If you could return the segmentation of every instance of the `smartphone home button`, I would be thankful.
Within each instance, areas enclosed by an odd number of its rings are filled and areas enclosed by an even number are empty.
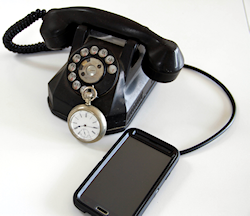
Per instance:
[[[99,206],[96,206],[96,210],[102,214],[102,215],[107,216],[109,215],[109,212],[103,208]]]

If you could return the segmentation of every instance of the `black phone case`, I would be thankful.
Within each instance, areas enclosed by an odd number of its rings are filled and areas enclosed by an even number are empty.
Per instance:
[[[177,163],[179,159],[180,155],[178,150],[174,147],[159,139],[141,130],[133,128],[126,130],[123,134],[118,140],[111,148],[103,158],[96,166],[91,172],[88,176],[75,192],[73,197],[73,201],[76,207],[80,210],[86,213],[86,212],[92,215],[93,216],[102,216],[104,215],[100,213],[91,208],[87,205],[79,200],[77,196],[81,189],[87,182],[101,165],[104,161],[114,149],[122,140],[124,136],[128,134],[131,136],[136,136],[136,140],[137,139],[142,142],[145,142],[153,147],[153,143],[157,143],[158,147],[157,146],[158,150],[160,148],[164,149],[164,151],[168,150],[170,155],[172,155],[172,159],[169,164],[167,169],[165,170],[144,199],[140,206],[138,206],[137,210],[133,216],[138,216],[142,215],[145,210],[159,190],[162,185],[165,181]]]

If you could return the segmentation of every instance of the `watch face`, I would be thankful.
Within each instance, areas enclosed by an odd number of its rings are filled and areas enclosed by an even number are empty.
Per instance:
[[[77,139],[81,141],[86,143],[98,141],[100,139],[105,135],[106,131],[106,120],[100,110],[90,105],[91,106],[89,106],[82,104],[83,105],[79,105],[72,109],[73,110],[69,113],[68,120],[68,125],[71,132]]]

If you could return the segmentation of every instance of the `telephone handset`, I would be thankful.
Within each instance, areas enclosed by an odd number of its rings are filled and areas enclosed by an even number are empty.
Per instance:
[[[117,35],[122,38],[126,39],[130,38],[142,44],[146,47],[146,55],[142,65],[145,73],[152,79],[161,82],[166,82],[174,80],[183,66],[184,64],[183,57],[177,45],[173,42],[160,37],[147,28],[133,21],[115,14],[104,11],[98,9],[82,7],[75,7],[71,8],[55,9],[49,11],[43,18],[44,21],[41,28],[41,33],[48,48],[57,50],[72,45],[72,40],[77,26],[82,25],[90,26],[90,28],[95,28],[112,35]]]
[[[122,131],[127,127],[154,86],[156,82],[169,82],[175,79],[184,65],[183,55],[176,44],[157,35],[147,28],[131,20],[115,14],[97,9],[84,7],[73,7],[71,8],[53,9],[46,13],[42,14],[43,20],[40,32],[48,49],[53,50],[58,50],[66,47],[71,46],[71,49],[68,61],[51,80],[48,85],[49,89],[48,102],[52,113],[61,118],[68,121],[69,126],[73,135],[82,141],[91,142],[96,141],[104,135]],[[85,123],[80,119],[85,118]],[[95,121],[91,121],[94,117]]]

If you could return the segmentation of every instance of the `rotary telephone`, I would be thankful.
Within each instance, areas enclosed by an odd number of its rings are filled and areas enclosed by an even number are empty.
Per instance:
[[[48,12],[39,10],[32,12],[9,28],[3,36],[3,42],[6,48],[17,53],[31,53],[45,51],[59,50],[71,46],[68,62],[61,68],[48,84],[49,90],[48,103],[52,113],[61,118],[68,121],[69,129],[76,138],[84,142],[95,142],[105,135],[123,131],[129,124],[157,82],[171,82],[176,78],[183,67],[193,70],[205,76],[217,84],[226,94],[232,105],[232,114],[227,123],[216,133],[202,142],[187,149],[180,151],[181,155],[191,152],[206,145],[224,133],[232,124],[235,118],[236,110],[236,105],[233,97],[229,90],[218,80],[203,70],[184,64],[182,53],[174,42],[167,40],[154,33],[146,27],[124,17],[98,9],[83,7],[70,7],[72,8],[53,9]],[[11,42],[15,36],[39,18],[43,18],[43,23],[41,27],[41,34],[45,42],[32,45],[18,45]]]
[[[71,8],[53,9],[48,12],[37,10],[18,22],[9,29],[3,38],[4,44],[9,50],[20,53],[27,53],[52,50],[59,50],[71,45],[71,50],[69,56],[68,61],[48,83],[48,102],[51,112],[62,119],[70,121],[69,126],[74,136],[82,141],[90,142],[99,140],[94,138],[84,139],[91,133],[106,134],[110,134],[122,131],[127,127],[150,92],[157,82],[169,82],[175,79],[184,65],[182,53],[176,44],[157,35],[147,28],[133,21],[118,15],[97,9],[84,7],[73,7]],[[39,18],[44,18],[40,31],[45,43],[27,46],[20,46],[12,43],[12,37]],[[98,109],[99,114],[92,110],[78,109],[71,113],[72,109],[85,103],[87,108],[92,106]],[[83,115],[88,116],[88,123],[84,123],[79,120]],[[94,124],[95,121],[100,121],[105,123]],[[96,120],[94,121],[90,120],[91,116]],[[78,111],[78,116],[74,113]],[[69,114],[72,119],[69,119]]]

